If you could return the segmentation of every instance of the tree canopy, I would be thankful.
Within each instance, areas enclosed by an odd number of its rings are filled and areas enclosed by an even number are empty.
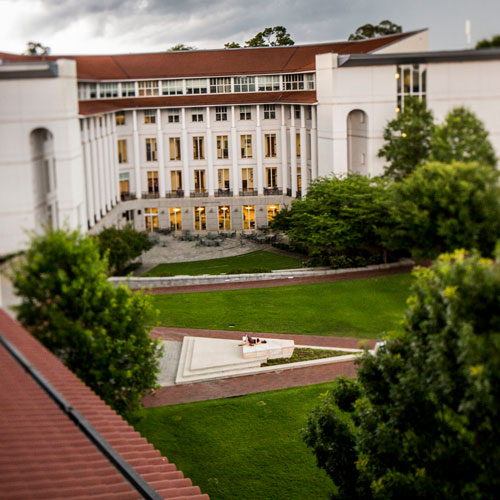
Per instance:
[[[25,55],[30,55],[34,56],[43,55],[49,55],[50,53],[50,47],[46,46],[43,46],[42,44],[38,42],[33,42],[31,41],[27,43],[27,48],[25,52]]]
[[[388,163],[385,174],[397,180],[404,178],[427,160],[430,150],[431,139],[434,129],[432,112],[428,110],[425,102],[415,97],[405,99],[404,110],[400,111],[395,119],[389,122],[384,130],[384,137],[385,143],[377,155],[386,159]]]
[[[454,161],[466,162],[475,161],[481,164],[495,166],[497,162],[497,160],[493,147],[488,139],[488,133],[485,129],[483,123],[478,119],[474,113],[464,107],[458,107],[451,110],[447,115],[443,124],[436,126],[432,138],[430,148],[430,159],[447,163]]]
[[[245,42],[245,47],[257,47],[280,46],[290,46],[295,44],[286,28],[282,26],[276,26],[274,27],[269,27],[258,33],[252,38]],[[229,42],[224,45],[225,48],[239,48],[242,46],[238,43],[233,41],[234,42]]]
[[[305,441],[313,449],[320,467],[324,468],[338,488],[335,499],[419,499],[494,498],[500,488],[500,428],[497,424],[500,414],[500,281],[499,251],[495,261],[483,258],[475,252],[468,256],[463,250],[440,257],[432,267],[418,270],[403,323],[404,331],[392,335],[375,355],[365,354],[359,364],[358,381],[350,381],[325,397],[324,403],[312,413],[304,432]]]
[[[491,39],[483,39],[477,42],[476,47],[474,48],[478,49],[499,48],[500,48],[500,34],[491,37]]]
[[[196,47],[192,46],[185,45],[184,43],[179,43],[169,48],[167,51],[171,52],[174,51],[184,51],[197,50]]]
[[[107,261],[100,258],[98,249],[94,239],[75,232],[57,230],[33,236],[30,247],[14,268],[12,279],[16,293],[22,301],[17,310],[19,321],[83,381],[117,411],[125,415],[130,411],[137,408],[144,393],[155,386],[158,369],[159,344],[149,337],[147,325],[153,318],[149,297],[140,293],[133,294],[128,288],[121,286],[115,289],[107,280]]]
[[[388,20],[382,20],[378,25],[366,24],[359,27],[357,29],[354,33],[349,36],[348,40],[360,40],[393,34],[400,33],[402,32],[402,26],[394,23]]]

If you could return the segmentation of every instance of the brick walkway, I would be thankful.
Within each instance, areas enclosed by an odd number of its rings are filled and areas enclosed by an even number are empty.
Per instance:
[[[143,406],[148,407],[163,406],[198,401],[230,397],[291,387],[302,386],[332,381],[336,376],[343,375],[353,378],[356,374],[354,360],[343,362],[291,369],[281,370],[277,367],[276,371],[208,381],[164,387],[159,390],[153,395],[149,395],[143,398]],[[259,336],[284,339],[293,339],[297,345],[312,345],[328,347],[358,348],[361,341],[371,349],[375,344],[376,340],[306,335],[268,334],[259,333]],[[166,340],[173,340],[182,341],[184,336],[193,336],[232,339],[240,339],[243,334],[253,332],[231,332],[219,330],[199,330],[193,329],[157,327],[152,331],[152,336]]]

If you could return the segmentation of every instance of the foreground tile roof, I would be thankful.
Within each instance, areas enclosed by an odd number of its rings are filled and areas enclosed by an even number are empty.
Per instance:
[[[72,419],[69,413],[79,412],[113,448],[112,452],[121,456],[156,493],[158,498],[181,500],[210,500],[171,464],[127,423],[111,409],[56,358],[0,308],[0,334],[9,346],[0,344],[0,499],[7,500],[43,499],[94,500],[124,500],[142,498],[140,494]],[[8,350],[12,346],[30,363],[28,369],[37,371],[52,385],[69,404],[70,412],[65,412]]]

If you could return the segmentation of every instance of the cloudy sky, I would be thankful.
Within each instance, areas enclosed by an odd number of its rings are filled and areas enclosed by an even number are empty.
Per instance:
[[[218,48],[228,41],[244,42],[267,26],[284,25],[297,44],[345,39],[359,26],[366,23],[376,24],[385,18],[402,25],[405,32],[426,27],[430,29],[430,46],[432,50],[466,48],[465,20],[470,18],[472,29],[472,42],[500,33],[500,0],[245,0],[0,0],[0,51],[19,53],[24,52],[27,41],[36,41],[49,46],[54,54],[87,54],[162,51],[178,43],[183,43],[201,48]]]

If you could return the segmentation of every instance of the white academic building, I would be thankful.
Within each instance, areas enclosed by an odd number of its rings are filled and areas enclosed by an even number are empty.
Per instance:
[[[455,106],[466,105],[484,122],[498,156],[500,152],[500,50],[427,52],[427,30],[366,40],[298,46],[95,56],[23,56],[0,53],[0,257],[21,250],[27,242],[25,230],[37,230],[45,225],[95,231],[106,225],[132,223],[139,229],[163,229],[201,231],[248,230],[267,225],[278,210],[306,192],[311,181],[319,176],[357,172],[371,176],[383,173],[384,160],[377,157],[386,123],[404,106],[405,96],[416,95],[426,99],[438,122]]]

